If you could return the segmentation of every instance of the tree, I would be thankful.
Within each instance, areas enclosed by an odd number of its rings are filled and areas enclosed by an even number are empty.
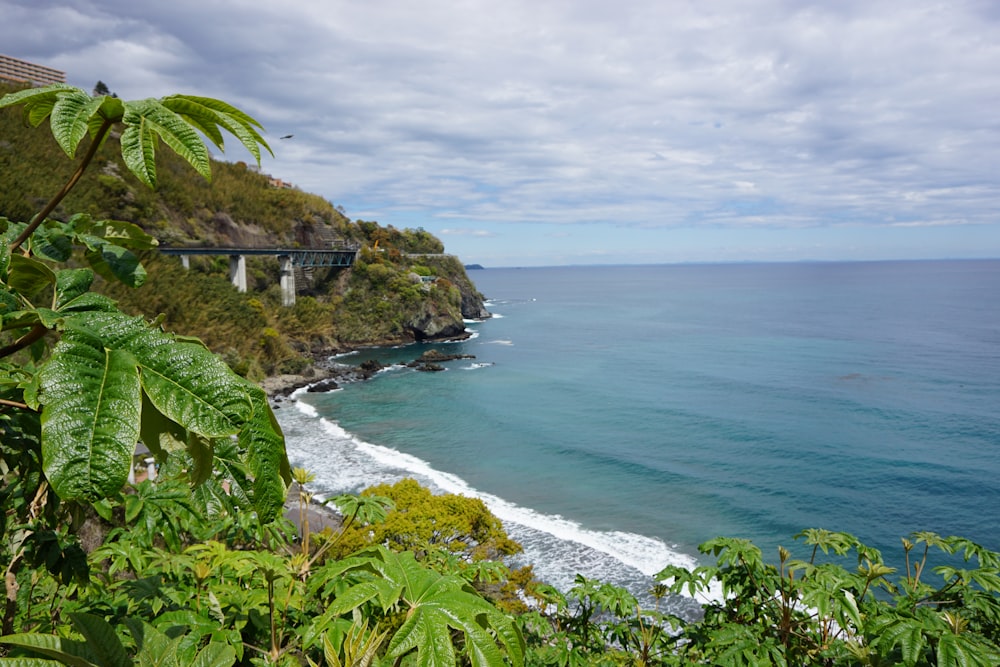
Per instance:
[[[507,536],[499,519],[494,516],[480,499],[453,494],[435,494],[412,479],[404,479],[392,485],[384,484],[371,487],[361,494],[365,496],[380,496],[390,500],[394,508],[385,518],[375,526],[345,525],[340,554],[349,553],[369,544],[388,544],[399,550],[413,550],[419,558],[436,549],[462,555],[473,561],[493,559],[518,553],[522,550],[521,546]]]
[[[111,92],[106,84],[102,81],[98,80],[94,87],[92,94],[95,98],[96,97],[111,95]]]
[[[162,141],[206,178],[211,177],[211,160],[199,131],[222,150],[224,130],[233,135],[259,160],[261,147],[269,150],[254,119],[234,107],[211,98],[180,95],[129,102],[105,95],[91,96],[76,87],[58,84],[14,92],[0,98],[0,108],[21,105],[25,122],[36,127],[48,119],[54,139],[70,159],[88,134],[91,142],[69,180],[28,223],[0,218],[0,423],[4,477],[0,486],[0,508],[17,519],[7,525],[7,603],[3,630],[9,633],[17,601],[16,572],[39,550],[39,517],[66,530],[77,506],[116,494],[126,481],[135,447],[140,438],[159,459],[185,449],[192,459],[191,479],[204,480],[212,470],[214,444],[234,438],[253,478],[252,499],[260,519],[267,523],[280,513],[290,473],[282,435],[262,390],[234,373],[198,341],[176,337],[161,330],[157,323],[124,314],[112,300],[89,290],[96,276],[138,287],[146,277],[137,253],[155,247],[156,241],[133,224],[76,214],[65,222],[48,218],[90,165],[99,146],[119,127],[122,158],[132,174],[152,188],[156,183],[155,151]]]

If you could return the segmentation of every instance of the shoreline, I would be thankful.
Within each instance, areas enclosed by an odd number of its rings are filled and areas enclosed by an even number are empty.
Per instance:
[[[299,389],[310,387],[309,391],[323,392],[337,389],[340,385],[368,380],[385,367],[376,360],[371,360],[355,365],[337,362],[337,357],[359,351],[356,349],[348,349],[338,352],[333,352],[323,358],[314,358],[313,364],[300,374],[284,374],[266,377],[258,383],[272,402],[283,400]],[[441,353],[432,347],[408,364],[418,370],[427,371],[440,370],[437,363],[460,358],[475,358],[474,355],[454,355]],[[427,344],[439,343],[444,344],[466,340],[471,334],[465,336],[429,341],[412,341],[408,344],[422,343]],[[371,346],[365,349],[394,348],[398,345],[383,344]]]

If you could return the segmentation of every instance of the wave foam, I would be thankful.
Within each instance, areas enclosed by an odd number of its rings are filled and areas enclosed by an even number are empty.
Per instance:
[[[698,564],[695,558],[675,550],[659,539],[621,531],[596,531],[585,528],[575,521],[556,515],[547,515],[478,490],[456,475],[438,470],[422,459],[395,449],[367,442],[347,431],[335,421],[322,417],[313,406],[297,400],[296,406],[300,415],[286,430],[290,458],[296,459],[293,465],[309,468],[316,476],[317,491],[323,495],[358,491],[374,484],[393,483],[405,477],[413,477],[433,490],[478,498],[503,522],[509,534],[525,547],[524,560],[534,565],[539,577],[564,590],[569,589],[577,573],[628,587],[636,595],[645,593],[654,582],[650,578],[669,564],[692,569]],[[720,599],[716,591],[709,594],[712,599]],[[284,428],[286,418],[283,413],[279,417]]]

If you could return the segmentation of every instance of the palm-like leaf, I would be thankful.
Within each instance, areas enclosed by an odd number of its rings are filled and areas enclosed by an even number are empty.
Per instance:
[[[452,642],[452,630],[462,631],[465,637],[464,648],[474,666],[501,664],[503,660],[498,641],[505,649],[511,664],[522,665],[524,657],[524,640],[513,621],[482,598],[461,578],[434,572],[417,563],[411,552],[396,553],[379,546],[328,568],[326,575],[351,574],[361,577],[355,584],[339,595],[330,607],[333,613],[344,613],[376,599],[384,611],[399,604],[406,609],[406,620],[393,636],[388,647],[389,657],[400,657],[416,649],[418,665],[456,665],[455,646]]]
[[[223,135],[220,126],[238,138],[246,149],[253,155],[259,163],[261,157],[259,147],[263,146],[270,154],[271,150],[258,131],[261,126],[257,121],[238,109],[217,99],[185,95],[174,95],[162,99],[163,105],[182,116],[186,121],[204,133],[220,150],[224,149]]]
[[[206,179],[211,177],[210,159],[207,149],[194,127],[154,98],[134,102],[126,102],[123,121],[127,128],[122,137],[122,152],[126,163],[136,176],[153,188],[156,184],[155,165],[155,149],[157,138],[161,139]]]

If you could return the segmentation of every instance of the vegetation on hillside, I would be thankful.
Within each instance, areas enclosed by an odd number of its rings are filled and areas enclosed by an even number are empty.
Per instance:
[[[24,220],[0,219],[0,548],[6,594],[0,637],[0,667],[77,667],[281,665],[378,666],[759,665],[988,667],[1000,664],[1000,554],[965,539],[918,532],[903,540],[901,571],[850,534],[804,530],[800,558],[782,547],[772,563],[746,539],[715,538],[700,547],[714,562],[691,571],[670,566],[657,575],[649,606],[625,589],[580,576],[567,592],[533,581],[530,568],[512,572],[506,558],[520,550],[480,500],[431,493],[409,480],[331,499],[344,517],[342,527],[310,533],[302,512],[298,529],[278,512],[291,476],[280,432],[261,390],[232,372],[196,340],[165,333],[157,321],[126,315],[109,297],[89,290],[96,276],[140,288],[149,275],[138,258],[153,240],[134,224],[75,214],[62,221],[46,217],[60,206],[62,191]],[[199,170],[207,167],[187,127],[230,132],[253,147],[264,146],[252,119],[218,100],[175,97],[131,103],[57,86],[0,98],[0,107],[21,103],[35,126],[48,119],[61,146],[71,157],[89,130],[95,147],[112,127],[124,127],[120,148],[127,166],[146,184],[156,182],[152,151],[160,139]],[[160,463],[159,479],[125,483],[135,445],[141,439]],[[676,594],[709,595],[700,619],[680,618],[660,609],[664,598]],[[370,280],[391,284],[394,246],[384,258],[374,247],[361,263]],[[262,301],[241,313],[247,327],[266,321],[268,306]],[[312,497],[308,470],[294,470],[301,504]],[[426,254],[412,270],[418,277],[434,271]],[[421,280],[393,286],[403,300]],[[87,153],[78,165],[84,170],[96,153]]]
[[[411,323],[436,315],[461,322],[468,296],[478,294],[458,260],[444,255],[442,242],[423,229],[402,230],[368,221],[351,221],[329,201],[294,188],[277,187],[255,167],[205,158],[211,170],[211,182],[194,174],[186,160],[173,151],[154,151],[156,189],[152,189],[127,167],[121,151],[121,134],[113,129],[93,157],[92,165],[47,217],[64,221],[79,211],[94,218],[131,222],[164,245],[326,247],[332,244],[367,248],[353,269],[316,269],[298,278],[299,294],[294,307],[283,307],[276,258],[248,258],[249,293],[238,294],[228,281],[228,257],[193,256],[189,273],[175,256],[161,256],[152,249],[139,253],[151,278],[136,290],[99,280],[94,288],[116,299],[123,311],[151,318],[162,316],[165,325],[179,333],[198,337],[242,375],[254,379],[273,374],[301,372],[317,356],[362,345],[408,342],[416,337]],[[0,109],[0,217],[26,221],[71,175],[62,147],[51,136],[35,132],[15,108]],[[421,282],[418,276],[439,278],[432,282]],[[0,86],[0,93],[17,90]]]

